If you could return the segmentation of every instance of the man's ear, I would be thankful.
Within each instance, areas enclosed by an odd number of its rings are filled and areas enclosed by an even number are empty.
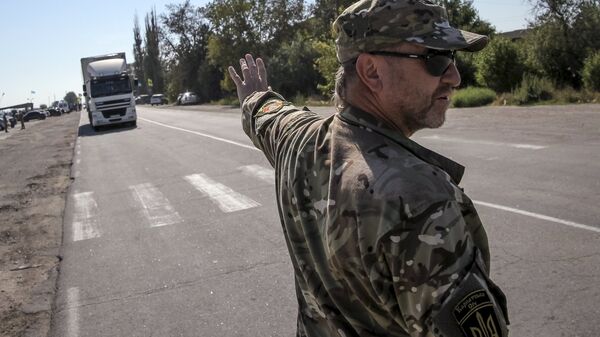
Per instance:
[[[356,70],[357,74],[364,86],[366,86],[370,91],[375,92],[379,92],[383,87],[383,85],[379,71],[380,72],[379,64],[376,59],[373,55],[363,53],[358,56],[356,63]]]

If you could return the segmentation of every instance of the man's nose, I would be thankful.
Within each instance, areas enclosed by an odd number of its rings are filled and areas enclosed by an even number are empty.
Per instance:
[[[459,72],[455,64],[456,63],[451,63],[446,71],[442,76],[441,81],[450,85],[453,87],[457,87],[460,85],[461,81],[461,77]]]

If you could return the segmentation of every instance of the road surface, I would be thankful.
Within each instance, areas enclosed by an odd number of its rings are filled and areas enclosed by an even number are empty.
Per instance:
[[[52,336],[295,336],[296,304],[292,270],[276,210],[272,168],[243,132],[237,109],[202,107],[139,108],[138,128],[107,129],[95,134],[82,117],[72,171],[74,181],[67,199],[58,292],[52,330]],[[511,336],[597,336],[600,296],[600,105],[562,107],[453,109],[444,128],[418,132],[414,140],[467,166],[462,185],[475,203],[488,232],[492,254],[492,277],[508,295]],[[316,107],[316,111],[327,115],[329,109]]]

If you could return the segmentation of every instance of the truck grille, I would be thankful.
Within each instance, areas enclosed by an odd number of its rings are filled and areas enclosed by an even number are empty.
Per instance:
[[[102,113],[103,117],[107,119],[112,117],[113,116],[125,116],[127,108],[116,108],[118,109],[114,109],[102,110]]]
[[[105,105],[124,104],[129,104],[131,100],[129,99],[131,98],[125,98],[127,99],[111,100],[112,101],[98,102],[97,101],[96,106],[100,107]]]

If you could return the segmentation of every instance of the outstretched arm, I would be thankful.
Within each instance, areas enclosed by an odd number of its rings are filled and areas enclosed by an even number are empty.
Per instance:
[[[261,91],[265,91],[269,89],[267,78],[266,68],[261,58],[257,58],[256,62],[251,54],[246,54],[244,58],[240,59],[240,64],[243,80],[238,74],[233,66],[229,66],[228,69],[230,76],[236,85],[239,102],[241,106],[245,99],[254,92]]]

